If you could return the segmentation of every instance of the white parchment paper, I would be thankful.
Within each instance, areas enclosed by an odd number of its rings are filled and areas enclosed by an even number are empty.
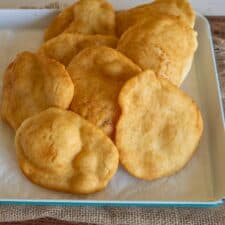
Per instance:
[[[189,163],[183,170],[171,177],[161,179],[151,182],[143,181],[129,176],[121,167],[106,189],[99,193],[86,196],[80,196],[62,193],[57,192],[45,189],[34,184],[24,177],[18,166],[16,158],[14,143],[14,132],[4,123],[0,120],[0,199],[64,199],[73,200],[77,199],[94,200],[131,200],[154,201],[207,201],[213,199],[213,183],[211,173],[211,168],[209,150],[210,145],[208,135],[207,118],[206,109],[199,92],[199,85],[195,67],[197,62],[194,62],[190,73],[184,84],[184,88],[194,99],[198,104],[203,114],[203,118],[205,123],[205,129],[197,152]],[[27,29],[21,30],[12,30],[0,29],[0,92],[2,87],[2,79],[4,71],[9,63],[13,60],[18,52],[26,50],[35,51],[42,41],[43,30]]]

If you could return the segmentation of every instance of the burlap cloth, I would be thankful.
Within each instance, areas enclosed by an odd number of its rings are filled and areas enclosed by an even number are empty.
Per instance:
[[[69,221],[77,222],[82,222],[94,224],[111,225],[141,225],[146,224],[169,225],[175,224],[178,225],[192,225],[196,224],[200,225],[211,224],[209,225],[220,224],[220,225],[225,224],[225,205],[215,208],[206,208],[202,209],[196,208],[129,208],[103,207],[65,207],[31,206],[1,206],[0,211],[1,221],[14,221],[38,218],[43,217],[51,217]],[[54,223],[57,224],[63,224],[62,223]],[[47,219],[46,222],[47,225]]]
[[[57,206],[27,206],[23,205],[19,206],[11,205],[0,205],[0,222],[7,221],[15,221],[32,219],[48,217],[52,217],[60,220],[77,222],[71,224],[76,224],[81,222],[107,225],[128,224],[136,225],[145,224],[157,224],[161,225],[166,224],[166,225],[175,224],[180,225],[187,224],[191,225],[198,224],[202,225],[209,224],[213,225],[216,224],[225,224],[225,205],[214,208],[140,208],[135,208],[137,207],[129,208],[107,207],[79,207]],[[223,94],[223,100],[225,100],[225,39],[221,38],[223,35],[219,34],[217,28],[221,26],[214,26],[213,30],[216,35],[214,37],[214,44],[217,62]],[[66,224],[66,222],[53,220],[47,218],[34,222],[24,222],[19,224]],[[17,224],[19,223],[9,223],[12,224]],[[2,224],[8,224],[7,222]],[[224,20],[223,19],[225,25],[225,18]]]

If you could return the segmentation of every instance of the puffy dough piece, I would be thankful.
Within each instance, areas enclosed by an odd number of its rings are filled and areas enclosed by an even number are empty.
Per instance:
[[[115,35],[115,12],[111,4],[110,4],[104,0],[80,0],[73,5],[67,8],[58,15],[52,22],[47,29],[45,35],[45,41],[58,35],[63,32],[73,33],[92,34]]]
[[[39,54],[43,54],[60,62],[65,65],[68,65],[72,58],[77,54],[83,49],[88,47],[95,46],[103,45],[115,48],[117,44],[117,38],[113,36],[97,35],[83,35],[78,33],[74,34],[64,33],[44,43],[39,50]]]
[[[174,84],[179,86],[185,78],[190,70],[194,54],[197,48],[197,35],[195,31],[174,17],[162,16],[163,17],[146,20],[131,27],[124,33],[118,43],[117,49],[133,60],[138,65],[143,69],[150,69],[154,71],[158,74],[162,75],[169,79]]]
[[[103,189],[111,179],[117,170],[119,158],[117,149],[109,138],[101,131],[75,113],[57,108],[50,108],[24,121],[17,131],[15,140],[18,159],[21,168],[24,174],[33,182],[47,188],[66,192],[84,194],[92,193]]]
[[[195,19],[195,13],[192,8],[188,1],[184,0],[157,0],[152,3],[139,6],[128,10],[120,11],[116,14],[117,33],[118,35],[119,36],[131,26],[142,20],[144,20],[153,17],[153,18],[163,14],[164,15],[175,16],[188,25],[193,28],[194,27]]]
[[[65,31],[66,32],[74,33],[75,32],[86,34],[95,34],[114,35],[115,33],[115,12],[111,4],[110,4],[104,0],[81,0],[75,4],[73,9],[74,11],[74,19],[73,21]]]
[[[104,130],[106,134],[113,137],[114,127],[118,117],[119,111],[117,99],[120,89],[126,80],[140,72],[142,70],[129,59],[117,51],[111,48],[103,46],[86,48],[73,58],[67,69],[75,85],[75,90],[74,97],[71,104],[71,110],[77,113],[100,128]]]
[[[73,10],[74,5],[73,5],[66,8],[55,17],[47,28],[44,35],[44,40],[46,41],[62,33],[70,24],[73,20],[74,19]]]
[[[23,52],[17,56],[15,60],[9,65],[4,75],[2,100],[1,105],[1,112],[2,118],[8,122],[16,130],[25,119],[51,106],[59,107],[64,109],[68,108],[72,100],[74,91],[74,85],[68,73],[63,65],[49,58],[28,52]]]
[[[121,90],[118,101],[122,111],[116,129],[116,145],[119,151],[121,163],[128,172],[137,177],[142,179],[151,180],[170,175],[182,169],[190,159],[197,147],[203,128],[203,124],[201,114],[196,105],[189,96],[188,96],[166,79],[160,76],[157,77],[152,71],[146,71],[127,81]]]

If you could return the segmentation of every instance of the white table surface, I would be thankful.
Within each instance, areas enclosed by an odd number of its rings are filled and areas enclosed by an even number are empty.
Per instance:
[[[225,15],[225,0],[190,0],[190,1],[195,9],[199,12],[205,15]],[[73,2],[72,0],[21,0],[0,0],[0,8],[9,8],[30,7],[44,7],[49,4],[54,5],[54,3],[60,3],[60,5],[67,4]],[[140,3],[144,2],[146,3],[152,1],[150,0],[130,0],[131,4],[134,5],[140,4]],[[120,5],[120,7],[123,7],[123,0],[118,0],[117,6]]]

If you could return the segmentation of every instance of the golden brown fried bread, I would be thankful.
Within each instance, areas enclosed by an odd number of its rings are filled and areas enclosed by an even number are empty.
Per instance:
[[[47,29],[45,35],[45,41],[58,35],[63,32],[73,33],[92,34],[115,35],[115,12],[113,8],[109,3],[104,0],[80,0],[70,7],[63,11],[57,16],[54,19]]]
[[[72,58],[77,54],[83,49],[89,47],[103,45],[115,48],[117,44],[117,38],[113,36],[99,35],[85,35],[77,33],[75,34],[64,33],[50,40],[43,44],[39,50],[39,54],[43,54],[60,62],[65,65],[68,65]]]
[[[6,121],[15,129],[19,127],[23,120],[51,106],[59,107],[64,109],[68,108],[73,97],[74,89],[73,83],[68,73],[63,65],[49,58],[28,52],[24,52],[16,56],[18,57],[9,65],[5,73],[3,84],[3,92],[1,106],[1,112],[2,118]]]
[[[17,131],[15,140],[18,159],[21,168],[24,174],[33,182],[47,188],[62,191],[73,193],[86,194],[92,193],[100,190],[104,188],[112,178],[118,167],[119,158],[117,149],[109,138],[100,130],[73,112],[57,108],[50,108],[25,120]]]
[[[74,5],[70,6],[65,9],[55,17],[48,27],[45,32],[44,39],[46,41],[62,33],[70,24],[73,21],[74,17],[73,13],[73,9]]]
[[[73,58],[67,69],[75,85],[75,90],[74,97],[71,104],[71,110],[77,113],[103,130],[108,136],[113,137],[114,128],[118,115],[119,111],[117,102],[117,98],[121,87],[126,80],[140,72],[142,70],[129,59],[117,51],[111,48],[103,46],[86,48]]]
[[[184,167],[196,150],[203,128],[201,113],[192,99],[166,79],[160,76],[156,76],[152,71],[148,70],[127,81],[121,90],[118,101],[122,111],[116,129],[116,144],[118,148],[120,156],[120,162],[129,173],[139,178],[151,180],[170,175],[178,171]]]
[[[150,69],[156,72],[157,74],[162,75],[169,79],[173,84],[180,86],[182,82],[185,78],[189,71],[191,66],[194,53],[197,47],[197,43],[196,32],[191,28],[181,22],[176,18],[167,16],[163,16],[152,20],[146,20],[131,27],[124,33],[118,43],[117,49],[123,53],[143,69]]]
[[[74,19],[73,21],[65,31],[66,32],[74,33],[75,32],[86,34],[93,34],[114,35],[115,33],[115,12],[111,4],[110,4],[104,0],[81,0],[75,4],[73,9],[74,13]]]
[[[156,17],[160,15],[164,15],[175,16],[185,23],[193,28],[195,21],[195,13],[192,8],[188,1],[184,0],[157,0],[152,3],[139,6],[131,9],[118,12],[116,15],[117,32],[118,36],[121,36],[124,31],[125,31],[131,26],[142,20],[143,20]]]

